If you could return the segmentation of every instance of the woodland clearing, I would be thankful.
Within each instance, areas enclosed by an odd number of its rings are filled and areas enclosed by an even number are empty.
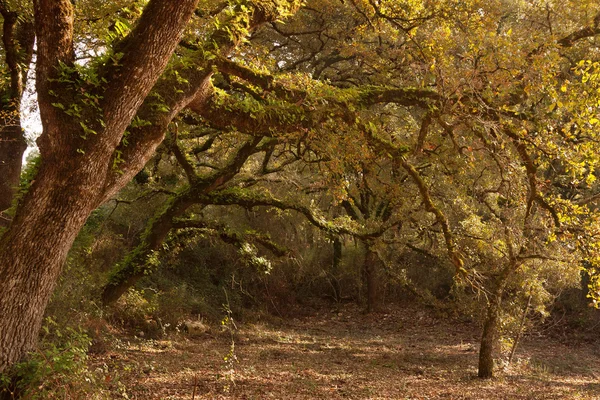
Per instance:
[[[182,333],[160,340],[120,337],[108,352],[93,359],[94,364],[108,367],[107,380],[115,379],[132,399],[342,399],[600,399],[600,345],[590,340],[571,338],[568,334],[532,333],[525,336],[510,367],[505,368],[495,380],[477,379],[477,357],[480,328],[471,323],[451,318],[434,317],[432,311],[413,304],[396,305],[376,314],[365,314],[355,305],[349,304],[332,311],[321,308],[306,311],[304,317],[241,325],[231,331],[215,328],[199,337],[189,337]],[[233,363],[224,359],[232,354],[236,355]],[[234,347],[231,353],[232,331]]]

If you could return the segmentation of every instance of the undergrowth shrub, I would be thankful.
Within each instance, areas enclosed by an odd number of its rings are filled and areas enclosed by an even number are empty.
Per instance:
[[[29,354],[25,361],[16,364],[9,373],[0,375],[0,389],[4,394],[8,393],[8,398],[15,398],[31,400],[44,399],[108,399],[107,391],[102,385],[102,380],[88,369],[88,350],[91,343],[90,337],[81,329],[67,328],[59,328],[55,320],[47,317],[42,332],[42,336],[37,350]]]
[[[107,317],[113,322],[128,328],[140,328],[144,326],[147,320],[153,316],[158,307],[158,294],[152,290],[139,290],[131,288],[121,296],[111,309],[110,313]]]
[[[207,312],[203,297],[192,288],[185,282],[174,282],[178,284],[160,293],[157,298],[157,308],[153,316],[165,327],[174,327],[182,321],[192,315],[205,315]]]

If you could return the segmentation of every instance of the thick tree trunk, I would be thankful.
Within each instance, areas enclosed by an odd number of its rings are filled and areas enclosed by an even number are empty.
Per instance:
[[[83,168],[74,173],[63,168],[46,164],[41,166],[36,180],[26,197],[10,228],[0,241],[0,282],[4,283],[0,296],[0,371],[16,362],[34,347],[42,321],[45,308],[56,282],[67,253],[87,217],[96,205],[91,190],[95,185],[90,179],[85,179],[88,174],[93,176],[93,172]],[[101,180],[97,179],[96,188],[100,187]]]
[[[364,262],[364,273],[367,289],[367,312],[377,312],[381,307],[381,299],[380,295],[381,287],[381,275],[378,254],[367,245],[367,251]]]
[[[175,88],[165,79],[161,88],[171,89],[161,97],[168,100],[168,112],[154,112],[148,132],[137,132],[129,141],[132,152],[117,151],[126,129],[155,85],[181,38],[199,0],[150,0],[134,29],[118,43],[117,52],[122,54],[118,64],[106,64],[98,71],[107,83],[101,87],[86,87],[87,83],[61,79],[62,72],[77,75],[75,71],[73,38],[74,4],[71,0],[36,0],[34,4],[37,45],[36,84],[41,117],[44,130],[38,141],[42,162],[31,188],[19,206],[12,224],[0,239],[0,281],[4,285],[0,293],[0,373],[24,356],[35,344],[45,308],[71,244],[91,211],[119,189],[142,168],[164,136],[164,130],[173,117],[194,98],[206,98],[203,86],[211,73],[186,67],[184,73],[191,71],[193,76],[183,89]],[[258,2],[252,16],[255,25],[278,18],[278,6],[286,4]],[[77,102],[82,91],[100,99],[98,106],[80,101],[81,117],[74,118],[63,111],[64,106]],[[236,45],[227,29],[221,33],[230,50]],[[122,179],[114,179],[116,159],[121,162]],[[96,130],[91,135],[82,127],[89,123]],[[299,7],[299,2],[287,3],[290,10]],[[4,2],[0,2],[0,12],[5,11]]]
[[[34,3],[38,43],[37,62],[37,86],[40,111],[44,130],[38,142],[42,158],[40,168],[31,187],[18,208],[14,220],[0,240],[0,281],[3,285],[0,295],[0,373],[18,361],[35,345],[45,309],[69,249],[91,211],[98,206],[106,191],[107,175],[114,174],[111,161],[124,131],[160,75],[181,37],[184,27],[195,9],[197,0],[184,0],[176,3],[163,0],[151,0],[136,27],[128,37],[126,50],[129,63],[117,66],[118,70],[107,84],[103,105],[103,124],[106,128],[94,135],[86,138],[77,118],[72,118],[53,105],[59,95],[66,102],[73,98],[74,88],[57,79],[62,65],[73,65],[73,5],[70,0],[39,0]]]

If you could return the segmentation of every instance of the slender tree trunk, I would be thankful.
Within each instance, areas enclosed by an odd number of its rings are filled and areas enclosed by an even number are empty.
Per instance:
[[[364,262],[364,273],[367,289],[367,312],[375,312],[379,310],[381,306],[380,289],[381,291],[381,274],[378,255],[369,245],[366,245],[367,251]]]
[[[492,378],[494,373],[494,358],[498,345],[498,325],[500,314],[500,301],[495,294],[488,308],[486,319],[484,324],[479,355],[478,376],[480,378]]]
[[[339,279],[339,271],[342,257],[342,253],[343,249],[342,242],[339,236],[335,236],[333,240],[333,253],[332,266],[331,273],[332,285],[334,292],[334,298],[337,303],[341,300],[341,289]]]
[[[27,146],[26,142],[23,136],[20,123],[20,119],[16,118],[11,125],[0,127],[0,211],[6,210],[11,206],[14,195],[19,183],[22,164],[22,159]]]
[[[19,183],[23,156],[27,146],[21,126],[20,110],[21,102],[27,79],[27,72],[32,58],[35,33],[33,23],[29,20],[19,21],[19,16],[16,12],[8,10],[5,4],[0,3],[0,12],[4,20],[2,26],[2,38],[5,62],[10,73],[10,85],[2,89],[2,97],[9,97],[6,101],[2,102],[2,107],[0,111],[0,120],[4,123],[0,128],[0,212],[7,209],[11,206],[15,191]]]
[[[504,272],[498,279],[495,291],[491,295],[488,306],[486,318],[484,324],[479,355],[478,378],[492,378],[494,375],[494,358],[497,353],[499,346],[499,323],[501,312],[502,300],[506,283],[506,279],[509,269],[507,267]]]
[[[589,292],[590,276],[588,269],[592,267],[588,261],[582,261],[583,268],[580,272],[580,281],[581,295],[580,300],[581,298],[581,303],[585,308],[590,301],[588,297]]]

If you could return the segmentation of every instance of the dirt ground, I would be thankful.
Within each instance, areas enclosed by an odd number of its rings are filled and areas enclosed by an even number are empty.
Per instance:
[[[212,326],[210,331],[195,337],[181,333],[159,340],[121,338],[113,344],[110,351],[94,359],[95,368],[105,370],[106,380],[112,386],[116,398],[145,399],[512,399],[600,399],[600,341],[565,345],[564,341],[531,335],[524,339],[510,367],[501,371],[495,380],[478,380],[476,372],[479,331],[476,326],[451,320],[433,318],[427,310],[414,305],[398,306],[378,314],[364,315],[355,305],[346,305],[335,311],[314,311],[311,315],[278,323],[248,324],[228,330]]]

